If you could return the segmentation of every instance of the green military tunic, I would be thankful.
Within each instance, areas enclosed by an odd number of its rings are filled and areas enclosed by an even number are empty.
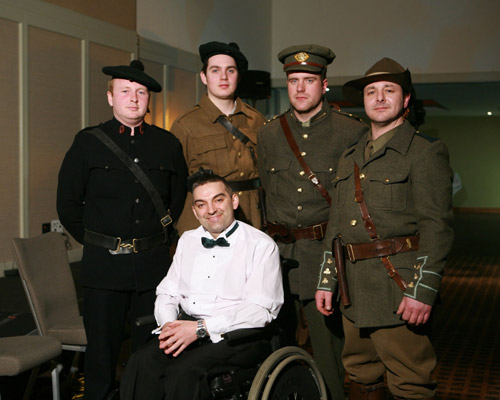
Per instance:
[[[250,151],[250,147],[255,149],[257,140],[257,131],[265,122],[264,117],[255,109],[237,98],[235,110],[227,119],[251,140],[245,145],[216,120],[222,113],[205,94],[198,104],[176,119],[172,126],[171,131],[181,142],[189,174],[196,172],[201,168],[213,170],[217,174],[229,181],[240,181],[253,179],[258,177],[258,170]],[[237,218],[259,229],[261,224],[257,190],[237,192],[240,198],[239,209]],[[185,205],[177,226],[179,233],[198,227],[199,223],[192,212],[192,195],[189,193],[186,199]]]
[[[262,186],[265,190],[267,217],[269,222],[283,225],[289,228],[302,228],[328,221],[329,206],[326,200],[313,185],[303,171],[298,161],[292,152],[284,135],[279,119],[276,118],[265,125],[258,133],[259,172]],[[331,189],[339,157],[346,148],[356,143],[367,130],[367,126],[355,117],[336,111],[325,100],[320,111],[305,125],[296,119],[292,110],[286,111],[286,118],[294,138],[306,162],[327,190]],[[290,244],[278,243],[282,257],[298,260],[299,268],[290,271],[289,275],[291,294],[298,294],[301,300],[313,299],[318,279],[318,260],[323,251],[321,241],[302,239]]]
[[[365,144],[370,133],[343,154],[340,160],[334,184],[330,222],[324,242],[324,249],[318,289],[335,291],[336,283],[336,272],[330,245],[332,238],[340,234],[345,243],[356,243],[371,242],[364,226],[359,206],[355,201],[354,162],[359,165],[361,182],[366,203],[380,239],[419,235],[419,249],[389,257],[399,273],[409,285],[404,295],[432,306],[437,295],[445,262],[453,241],[451,188],[453,175],[450,167],[447,147],[443,142],[418,134],[407,121],[394,129],[394,136],[381,148],[364,161]],[[374,258],[351,263],[346,259],[347,279],[352,306],[342,308],[343,314],[359,328],[400,325],[405,323],[396,312],[404,294],[388,275],[380,259]]]

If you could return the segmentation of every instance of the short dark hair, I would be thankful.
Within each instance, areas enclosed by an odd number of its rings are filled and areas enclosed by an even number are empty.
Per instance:
[[[203,185],[208,183],[221,182],[223,183],[229,195],[232,197],[233,191],[227,181],[222,177],[216,174],[214,174],[212,170],[206,170],[201,167],[199,171],[189,176],[187,182],[189,191],[193,192],[195,188]]]

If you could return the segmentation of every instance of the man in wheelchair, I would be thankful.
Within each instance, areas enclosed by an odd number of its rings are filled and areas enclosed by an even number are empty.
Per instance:
[[[221,364],[237,367],[250,367],[265,359],[272,352],[268,340],[259,339],[231,344],[221,335],[238,329],[264,327],[276,318],[283,302],[283,291],[278,248],[274,241],[262,232],[240,221],[235,220],[234,213],[240,201],[224,179],[207,171],[202,170],[189,178],[193,194],[193,211],[201,226],[194,230],[185,232],[180,239],[170,270],[158,287],[154,313],[159,328],[153,332],[158,335],[141,349],[134,353],[129,361],[122,377],[120,395],[122,400],[139,399],[167,399],[174,400],[209,399],[211,395],[206,372]]]

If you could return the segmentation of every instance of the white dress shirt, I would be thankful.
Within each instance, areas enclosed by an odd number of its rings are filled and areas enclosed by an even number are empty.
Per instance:
[[[204,319],[211,339],[215,343],[222,340],[221,334],[237,329],[263,327],[276,318],[283,303],[283,289],[278,246],[268,235],[240,221],[234,221],[219,237],[225,237],[230,244],[229,248],[217,246],[209,249],[202,246],[201,237],[213,238],[201,225],[196,229],[185,232],[179,240],[172,264],[167,275],[158,286],[156,291],[155,316],[159,326],[177,319],[180,307],[189,315],[199,319]],[[234,232],[226,237],[236,222],[238,226]]]

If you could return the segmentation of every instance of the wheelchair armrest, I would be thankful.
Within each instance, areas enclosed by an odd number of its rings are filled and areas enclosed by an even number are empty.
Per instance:
[[[229,344],[238,342],[251,341],[261,339],[267,336],[267,331],[265,327],[261,328],[245,328],[239,329],[222,334],[223,339],[227,341]]]

